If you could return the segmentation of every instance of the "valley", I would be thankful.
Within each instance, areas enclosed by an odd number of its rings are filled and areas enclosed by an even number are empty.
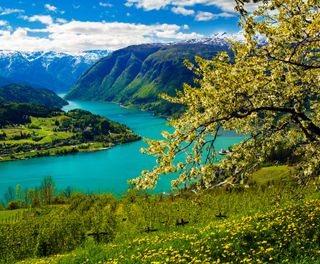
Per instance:
[[[165,116],[178,115],[185,110],[181,105],[169,103],[159,97],[164,93],[172,96],[183,89],[183,83],[192,84],[196,75],[184,65],[184,60],[189,60],[194,63],[195,56],[198,56],[209,59],[219,52],[229,50],[229,45],[226,38],[214,37],[203,42],[186,42],[166,44],[149,44],[132,46],[115,51],[108,56],[102,59],[85,72],[67,95],[66,98],[72,100],[85,100],[115,102],[128,106],[134,106],[144,110],[151,111],[156,114]]]
[[[37,186],[40,181],[47,175],[51,175],[56,183],[57,188],[63,189],[70,185],[75,189],[86,193],[97,192],[109,192],[119,196],[125,192],[129,186],[127,181],[138,176],[144,168],[152,168],[155,164],[154,159],[140,152],[141,147],[146,147],[146,143],[142,140],[116,146],[108,150],[88,153],[75,153],[72,155],[53,157],[44,157],[25,160],[20,160],[12,162],[0,162],[0,169],[2,177],[0,177],[0,200],[4,200],[3,196],[10,186],[14,187],[18,183],[27,188]],[[83,109],[125,125],[135,134],[145,138],[160,139],[162,131],[171,129],[164,118],[156,117],[152,113],[143,111],[136,109],[127,109],[113,103],[74,101],[68,101],[69,104],[62,109],[68,111],[75,109]],[[217,144],[218,149],[226,149],[230,146],[241,141],[243,137],[230,132],[224,132],[219,138]],[[175,175],[163,178],[155,192],[165,192],[170,190],[170,181]],[[37,134],[43,130],[36,129]]]
[[[100,264],[177,263],[320,264],[320,62],[319,58],[320,6],[317,0],[286,0],[152,1],[148,0],[98,1],[73,0],[48,2],[20,0],[0,3],[0,264]]]
[[[60,52],[28,52],[16,51],[0,50],[0,67],[1,71],[0,78],[0,85],[6,84],[17,83],[25,84],[39,88],[46,88],[55,91],[66,91],[75,83],[82,73],[88,69],[91,65],[108,54],[110,52],[104,50],[98,51],[86,51],[75,54]]]

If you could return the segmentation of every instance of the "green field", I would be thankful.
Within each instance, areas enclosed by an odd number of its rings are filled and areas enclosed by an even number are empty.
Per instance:
[[[68,113],[61,112],[56,116],[41,118],[43,117],[31,117],[31,122],[26,124],[14,125],[4,127],[0,129],[0,161],[5,161],[30,158],[35,157],[62,155],[78,152],[83,152],[94,151],[103,149],[107,149],[117,144],[130,142],[141,138],[135,135],[126,127],[101,117],[85,111],[76,110]]]
[[[7,140],[0,140],[0,145],[4,144],[11,147],[13,149],[21,146],[22,150],[18,152],[14,151],[9,155],[0,155],[0,161],[5,161],[30,158],[40,156],[54,156],[64,152],[66,153],[89,151],[99,150],[99,149],[112,147],[114,144],[104,144],[100,142],[80,143],[69,146],[68,145],[60,146],[62,141],[67,141],[72,139],[77,134],[70,132],[56,131],[57,127],[56,122],[60,122],[66,118],[65,116],[55,116],[57,117],[45,118],[37,118],[33,117],[31,118],[32,122],[30,124],[7,128],[0,129],[0,134],[4,132],[7,136]],[[30,151],[23,149],[25,145],[30,145],[32,146]],[[25,135],[26,138],[20,139],[21,135]],[[57,140],[58,144],[52,144]]]
[[[15,246],[18,240],[21,245],[16,251],[2,251],[2,258],[8,263],[25,259],[20,263],[320,263],[320,203],[319,180],[315,179],[309,186],[299,186],[291,176],[291,169],[286,166],[276,166],[261,169],[254,174],[249,186],[239,186],[232,188],[218,188],[197,193],[183,191],[177,194],[155,195],[130,191],[121,199],[117,199],[108,194],[98,195],[90,195],[74,194],[64,206],[43,207],[36,210],[21,221],[0,227],[0,247]],[[263,182],[264,175],[269,177]],[[99,238],[93,234],[100,234]]]
[[[84,246],[69,254],[55,256],[50,258],[25,261],[20,263],[58,263],[62,264],[81,263],[206,263],[312,263],[320,263],[320,253],[319,240],[320,230],[314,226],[320,225],[320,200],[308,200],[306,202],[277,209],[269,213],[257,214],[252,217],[245,217],[232,221],[227,220],[217,223],[213,223],[203,228],[195,227],[178,228],[169,232],[159,232],[155,234],[148,234],[124,241],[107,245],[97,244],[89,240]]]
[[[270,183],[278,181],[286,181],[290,180],[291,170],[288,166],[284,165],[280,166],[274,166],[261,168],[261,169],[253,173],[251,180],[256,183],[261,185]]]
[[[5,210],[1,211],[0,209],[0,224],[9,223],[14,223],[19,221],[23,219],[23,216],[26,211],[26,209],[20,209],[16,210]]]
[[[66,117],[63,116],[56,116],[58,117],[44,118],[37,118],[33,117],[31,118],[32,122],[29,124],[21,126],[1,129],[0,133],[6,133],[8,140],[0,140],[0,144],[21,144],[25,143],[36,144],[41,145],[42,144],[51,142],[58,139],[66,139],[72,137],[76,133],[55,131],[58,127],[54,122],[62,122],[60,121]],[[20,133],[31,136],[26,139],[13,139],[14,137],[18,137],[22,134]]]

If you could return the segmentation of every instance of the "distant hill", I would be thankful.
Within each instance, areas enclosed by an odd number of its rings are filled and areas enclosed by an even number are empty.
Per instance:
[[[221,38],[216,38],[212,39],[204,39],[205,42],[197,41],[196,40],[170,44],[149,44],[132,46],[116,51],[94,64],[79,80],[66,97],[68,99],[107,101],[112,101],[128,105],[132,104],[137,105],[143,109],[150,110],[158,114],[170,115],[180,110],[180,106],[170,104],[159,99],[159,93],[166,93],[174,96],[176,90],[181,90],[184,82],[189,83],[193,83],[194,75],[184,66],[183,62],[185,59],[194,60],[194,56],[200,56],[206,58],[210,58],[218,52],[228,50],[229,45],[225,39]]]
[[[0,103],[13,103],[11,102],[20,103],[31,103],[35,104],[42,105],[52,108],[57,108],[59,109],[68,104],[67,102],[58,96],[52,91],[47,89],[36,89],[32,87],[26,85],[16,84],[9,84],[4,86],[0,87]]]
[[[108,119],[83,110],[78,109],[65,112],[39,105],[28,103],[10,103],[0,104],[0,162],[5,161],[31,158],[36,157],[65,155],[70,153],[94,151],[111,148],[116,145],[141,140],[140,136],[136,135],[126,126],[112,121]]]
[[[57,91],[66,91],[70,89],[84,72],[93,64],[101,58],[106,56],[109,52],[105,51],[87,51],[77,55],[55,52],[26,52],[6,51],[0,50],[0,85],[6,84],[8,83],[2,83],[1,77],[11,79],[11,83],[21,83],[28,84],[34,87],[42,87]]]
[[[3,128],[5,126],[14,126],[26,124],[31,122],[31,117],[40,117],[44,118],[53,116],[62,111],[57,111],[57,109],[52,108],[42,105],[30,103],[0,103],[0,128]],[[1,141],[1,134],[0,139]]]

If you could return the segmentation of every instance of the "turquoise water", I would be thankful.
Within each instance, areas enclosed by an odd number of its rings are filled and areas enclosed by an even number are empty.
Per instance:
[[[138,176],[143,169],[151,169],[155,164],[155,158],[140,153],[140,148],[147,145],[142,141],[117,146],[109,150],[90,153],[82,153],[59,157],[52,157],[38,158],[20,161],[4,162],[0,163],[0,201],[9,186],[15,187],[18,183],[24,188],[39,186],[42,179],[46,176],[52,176],[56,185],[57,189],[61,190],[69,186],[76,190],[89,193],[94,192],[110,192],[118,196],[126,191],[128,187],[127,181]],[[156,117],[150,113],[132,109],[123,108],[116,104],[110,103],[88,102],[72,102],[63,110],[68,110],[76,108],[81,108],[106,117],[112,120],[125,124],[136,133],[144,137],[155,139],[161,138],[160,131],[172,129],[166,125],[166,120],[162,118]],[[217,149],[225,148],[240,141],[241,137],[237,136],[232,133],[224,133],[224,135],[218,138]],[[170,177],[164,175],[155,191],[168,191],[170,188]]]

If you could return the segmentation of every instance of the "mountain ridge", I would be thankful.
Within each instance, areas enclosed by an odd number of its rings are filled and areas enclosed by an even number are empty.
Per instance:
[[[30,86],[19,84],[10,84],[0,87],[0,104],[7,103],[30,103],[35,104],[42,105],[47,107],[60,109],[64,106],[68,104],[65,100],[61,98],[52,91],[47,89],[36,89]]]
[[[195,55],[209,59],[219,52],[229,50],[230,45],[226,39],[221,39],[214,44],[208,43],[190,43],[186,42],[168,43],[163,44],[159,43],[135,45],[115,51],[97,62],[86,71],[67,95],[65,99],[76,100],[109,101],[120,103],[126,105],[135,105],[144,110],[149,110],[161,115],[171,115],[181,111],[181,107],[165,102],[159,98],[159,93],[166,93],[170,95],[175,95],[176,90],[181,90],[184,82],[193,84],[193,80],[196,76],[184,66],[183,61],[187,59],[194,62]]]
[[[21,83],[30,85],[39,88],[47,88],[56,91],[66,91],[71,88],[80,76],[84,72],[95,62],[109,53],[108,51],[85,51],[81,53],[75,54],[66,53],[62,52],[46,51],[30,52],[16,51],[0,50],[0,76],[7,79],[11,79],[11,83]]]

